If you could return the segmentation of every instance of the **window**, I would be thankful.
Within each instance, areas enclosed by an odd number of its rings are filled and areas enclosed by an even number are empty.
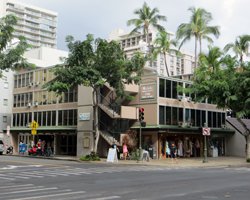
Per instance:
[[[4,106],[8,106],[8,99],[3,99],[3,104]]]
[[[8,89],[9,87],[9,83],[8,82],[4,82],[4,89]]]
[[[7,116],[3,116],[3,123],[7,123]]]

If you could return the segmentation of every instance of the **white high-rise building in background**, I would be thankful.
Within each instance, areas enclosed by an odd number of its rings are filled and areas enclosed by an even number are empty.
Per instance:
[[[57,13],[49,10],[34,6],[21,3],[14,0],[0,0],[0,18],[5,16],[8,14],[14,14],[18,19],[18,23],[14,26],[15,30],[14,35],[17,36],[25,36],[29,44],[31,44],[34,48],[42,46],[53,48],[57,48]]]
[[[159,54],[155,60],[151,62],[147,62],[145,66],[146,69],[155,71],[162,76],[167,76],[167,74],[170,76],[174,76],[189,75],[193,73],[194,67],[194,55],[181,50],[179,55],[176,55],[176,53],[172,52],[166,54],[166,60],[167,66],[166,68],[163,54]],[[109,40],[119,41],[122,48],[126,52],[127,57],[131,57],[135,51],[140,51],[146,54],[149,52],[148,45],[145,41],[147,40],[144,35],[140,33],[134,34],[125,33],[122,29],[117,29],[112,31],[109,36]],[[149,35],[150,46],[154,45],[154,42],[159,32],[151,28]],[[174,36],[174,33],[168,32],[169,36],[172,37]],[[169,73],[166,72],[167,68]]]

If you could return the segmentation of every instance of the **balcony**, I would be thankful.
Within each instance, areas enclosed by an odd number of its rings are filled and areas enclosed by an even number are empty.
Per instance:
[[[126,84],[124,90],[126,92],[132,94],[137,94],[139,91],[139,85],[133,84]]]

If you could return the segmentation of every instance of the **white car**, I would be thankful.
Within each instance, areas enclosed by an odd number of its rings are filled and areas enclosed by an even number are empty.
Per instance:
[[[4,150],[4,144],[2,140],[0,140],[0,155],[2,155]]]

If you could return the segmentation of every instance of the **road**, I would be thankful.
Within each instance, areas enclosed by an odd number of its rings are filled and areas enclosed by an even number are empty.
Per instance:
[[[127,165],[113,164],[99,164],[81,163],[69,161],[64,161],[28,158],[22,157],[0,156],[0,199],[11,200],[26,200],[39,199],[62,200],[66,199],[107,200],[115,199],[130,200],[169,200],[184,200],[210,200],[212,199],[249,200],[250,192],[250,168],[242,167],[226,168],[185,168],[181,167],[171,168],[160,166]]]

